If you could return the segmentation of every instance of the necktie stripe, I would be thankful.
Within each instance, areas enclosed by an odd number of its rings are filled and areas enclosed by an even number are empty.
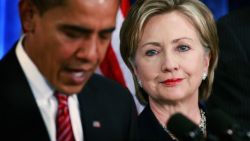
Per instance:
[[[70,124],[70,120],[69,117],[67,121],[64,121],[60,124],[62,125],[58,128],[59,132],[60,130],[64,130],[66,128],[70,126],[71,128]]]
[[[65,140],[66,141],[71,141],[72,136],[68,136]]]
[[[61,116],[63,117],[58,117],[58,122],[63,123],[67,121],[67,123],[69,119],[70,121],[70,117],[68,116]]]
[[[57,117],[56,121],[57,133],[56,138],[57,136],[57,141],[75,141],[74,138],[73,130],[72,129],[70,117],[69,113],[68,102],[68,96],[61,94],[56,93],[55,95],[58,101],[58,106]]]
[[[67,138],[69,135],[71,128],[69,127],[68,127],[64,128],[64,129],[61,133],[58,139],[58,141],[62,141],[62,139]]]

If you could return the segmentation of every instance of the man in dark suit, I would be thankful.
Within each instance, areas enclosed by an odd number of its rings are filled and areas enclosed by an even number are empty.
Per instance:
[[[250,44],[250,8],[237,11],[234,11],[220,19],[217,24],[218,28],[219,42],[220,51],[218,67],[215,73],[215,80],[211,97],[210,98],[207,103],[208,105],[208,110],[219,108],[226,112],[232,117],[237,120],[241,127],[250,130],[250,112],[249,108],[250,102]]]
[[[4,138],[9,141],[59,141],[58,136],[61,137],[67,133],[68,137],[75,141],[132,141],[135,137],[135,133],[134,129],[136,116],[136,111],[133,99],[128,90],[114,82],[96,74],[93,74],[96,68],[103,59],[111,38],[111,34],[115,27],[116,15],[119,5],[119,0],[20,0],[19,6],[22,25],[24,34],[9,53],[0,62],[0,127],[0,139]],[[60,116],[57,124],[56,120],[60,114],[57,113],[61,105],[57,99],[55,93],[65,98],[68,101],[63,103],[66,108],[63,111],[66,120],[61,122]],[[60,129],[64,130],[63,134],[58,135]],[[65,122],[67,126],[58,125]],[[58,129],[58,126],[63,128]]]

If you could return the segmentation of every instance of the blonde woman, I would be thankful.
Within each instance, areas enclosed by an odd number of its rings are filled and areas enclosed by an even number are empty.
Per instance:
[[[174,140],[175,136],[170,133],[166,126],[170,117],[174,114],[178,112],[183,114],[200,127],[203,134],[206,135],[206,116],[204,110],[199,106],[199,102],[208,98],[210,93],[214,75],[214,70],[217,64],[218,54],[218,41],[215,23],[212,15],[208,8],[201,2],[197,0],[139,0],[132,8],[123,24],[120,35],[121,45],[121,55],[133,74],[134,80],[136,84],[136,93],[140,101],[146,105],[145,109],[143,110],[138,119],[139,137],[140,140],[169,141]]]

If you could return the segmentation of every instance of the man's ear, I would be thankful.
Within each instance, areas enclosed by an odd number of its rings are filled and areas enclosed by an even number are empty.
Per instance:
[[[32,0],[20,0],[19,5],[19,11],[22,25],[22,29],[24,32],[25,33],[30,32],[34,32],[35,26],[35,19],[34,15],[37,14],[39,14],[38,10],[35,5],[30,1]]]

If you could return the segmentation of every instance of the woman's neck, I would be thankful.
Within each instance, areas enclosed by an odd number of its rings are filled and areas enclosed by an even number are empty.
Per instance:
[[[179,102],[159,103],[159,100],[157,103],[155,100],[151,99],[149,99],[150,108],[156,117],[159,122],[162,126],[166,126],[170,117],[174,114],[178,112],[182,114],[192,121],[198,125],[200,125],[199,124],[201,120],[201,116],[199,107],[198,102],[198,97],[197,100],[187,101],[183,102]]]

